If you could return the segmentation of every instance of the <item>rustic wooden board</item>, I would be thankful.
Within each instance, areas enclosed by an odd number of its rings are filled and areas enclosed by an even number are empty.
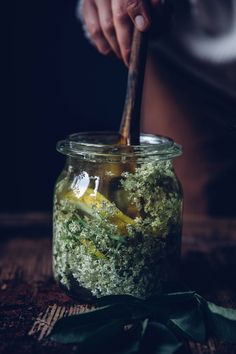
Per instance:
[[[15,216],[11,219],[10,214],[7,220],[0,217],[0,228],[1,232],[0,241],[0,353],[68,353],[74,346],[60,345],[50,342],[46,338],[56,320],[59,318],[87,310],[87,307],[77,303],[62,292],[55,283],[52,277],[51,262],[51,244],[50,215],[29,214]],[[226,219],[217,220],[200,217],[188,216],[185,221],[183,242],[182,271],[182,280],[209,299],[228,307],[236,307],[236,283],[235,279],[236,259],[236,220]],[[190,353],[236,353],[236,346],[220,343],[212,340],[206,345],[187,343]]]

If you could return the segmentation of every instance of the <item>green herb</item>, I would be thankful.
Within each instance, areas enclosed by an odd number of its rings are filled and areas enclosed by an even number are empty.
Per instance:
[[[85,313],[60,319],[55,324],[49,337],[52,340],[62,343],[69,343],[78,344],[78,352],[89,353],[98,352],[99,347],[105,353],[112,349],[112,353],[127,354],[162,354],[183,353],[183,341],[188,340],[204,343],[210,338],[213,337],[219,340],[236,343],[236,310],[228,308],[223,308],[205,300],[201,296],[194,292],[180,292],[158,295],[145,300],[141,300],[133,296],[123,295],[106,296],[99,299],[96,304],[96,309]]]
[[[169,161],[160,161],[142,164],[133,173],[125,172],[120,177],[121,186],[110,195],[108,199],[98,191],[92,196],[93,189],[89,186],[83,195],[77,196],[80,189],[74,190],[68,183],[68,179],[60,180],[56,188],[55,199],[54,218],[53,265],[55,278],[68,290],[72,290],[76,283],[90,292],[93,296],[98,297],[109,295],[129,294],[141,298],[146,298],[160,291],[163,283],[168,275],[168,271],[179,255],[180,247],[181,221],[181,195],[179,185]],[[113,197],[121,192],[122,198]],[[129,208],[134,211],[131,219]],[[122,208],[122,201],[126,200]]]

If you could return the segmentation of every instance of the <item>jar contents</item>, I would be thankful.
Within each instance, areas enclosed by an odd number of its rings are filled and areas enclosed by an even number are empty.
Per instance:
[[[76,293],[77,289],[92,297],[99,297],[107,295],[129,294],[141,298],[146,298],[162,290],[162,283],[168,279],[168,275],[175,266],[180,253],[182,195],[181,188],[174,172],[171,160],[158,160],[137,164],[133,167],[122,163],[107,163],[102,166],[93,162],[83,161],[80,168],[79,172],[62,173],[56,185],[54,207],[54,228],[53,261],[54,274],[57,281],[67,290]]]

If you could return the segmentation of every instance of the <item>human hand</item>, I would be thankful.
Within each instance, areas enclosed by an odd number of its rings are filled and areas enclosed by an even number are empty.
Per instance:
[[[157,6],[162,0],[80,0],[80,17],[84,25],[87,35],[101,53],[106,55],[113,51],[119,58],[123,59],[124,63],[128,66],[132,40],[133,24],[142,32],[147,30],[151,26],[150,6],[153,7]]]

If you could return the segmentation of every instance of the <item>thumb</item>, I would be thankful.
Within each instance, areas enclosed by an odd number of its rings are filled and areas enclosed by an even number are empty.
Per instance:
[[[137,29],[142,32],[147,30],[150,27],[151,23],[151,19],[149,11],[145,0],[127,0],[127,12]]]

